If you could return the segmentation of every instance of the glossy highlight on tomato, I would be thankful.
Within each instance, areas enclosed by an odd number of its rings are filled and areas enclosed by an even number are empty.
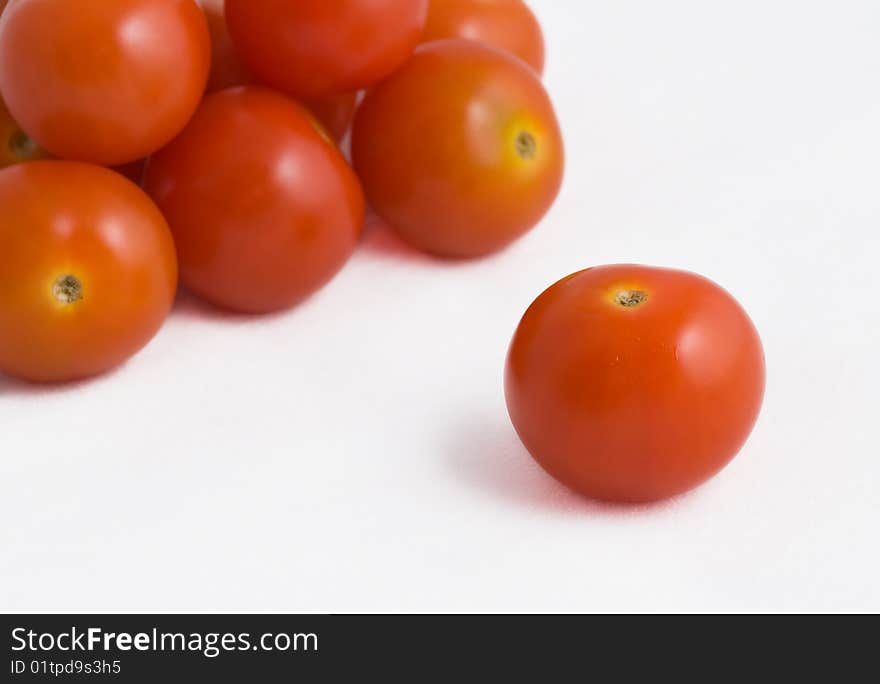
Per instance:
[[[178,248],[182,282],[189,290],[216,305],[244,313],[264,313],[291,307],[320,288],[344,265],[357,244],[364,220],[364,198],[358,179],[335,146],[326,140],[304,108],[283,95],[261,88],[243,87],[208,95],[185,131],[170,145],[151,158],[144,185],[168,219]]]
[[[539,74],[543,72],[545,61],[545,46],[542,29],[534,14],[523,0],[431,0],[428,19],[422,40],[426,42],[449,38],[464,38],[477,41],[509,52],[519,57],[532,66]]]
[[[418,43],[427,18],[428,0],[296,0],[226,0],[226,17],[235,46],[244,61],[261,82],[299,98],[312,99],[352,92],[372,86],[390,74],[404,63]]]
[[[172,306],[177,284],[176,258],[172,238],[163,216],[142,190],[115,172],[91,165],[61,161],[33,161],[0,170],[0,271],[3,275],[0,297],[0,372],[30,381],[43,382],[69,381],[99,374],[120,364],[142,348],[158,331]]]
[[[500,250],[535,226],[552,205],[561,187],[564,165],[563,141],[552,104],[536,73],[518,58],[463,38],[423,44],[404,67],[367,94],[356,114],[352,137],[352,158],[371,205],[402,238],[418,248],[442,257],[463,258],[482,256]]]
[[[592,498],[618,502],[647,502],[675,496],[701,484],[722,469],[742,448],[758,417],[764,393],[765,365],[760,337],[745,311],[725,290],[701,276],[681,271],[630,265],[596,267],[572,275],[551,286],[529,308],[516,331],[507,360],[505,387],[508,407],[515,428],[532,456],[552,475],[567,486]]]
[[[110,166],[124,164],[146,157],[170,141],[186,124],[202,97],[210,63],[210,44],[205,17],[193,0],[27,0],[10,3],[0,21],[0,87],[10,112],[26,132],[54,156]]]

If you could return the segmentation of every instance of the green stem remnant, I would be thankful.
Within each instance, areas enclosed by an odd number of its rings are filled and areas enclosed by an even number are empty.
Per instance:
[[[30,159],[36,156],[39,151],[39,147],[36,142],[21,130],[17,130],[11,136],[8,143],[9,149],[15,158],[20,159]]]
[[[537,142],[532,134],[526,131],[523,131],[517,136],[515,144],[517,153],[523,160],[533,160],[537,154]]]
[[[57,279],[53,287],[53,294],[59,302],[69,305],[83,299],[83,290],[81,282],[75,277],[71,275],[66,275]]]

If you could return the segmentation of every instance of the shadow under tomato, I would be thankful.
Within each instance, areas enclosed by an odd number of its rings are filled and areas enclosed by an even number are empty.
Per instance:
[[[235,323],[243,323],[269,321],[287,315],[309,301],[309,297],[287,309],[268,313],[254,313],[238,312],[215,305],[199,297],[180,286],[173,306],[171,315],[176,317]]]
[[[386,221],[374,211],[368,208],[361,243],[360,250],[371,256],[417,262],[430,266],[452,269],[467,268],[476,265],[480,265],[486,261],[500,256],[514,245],[515,241],[490,253],[456,257],[433,254],[417,249],[398,236]]]
[[[385,221],[384,219],[372,210],[367,210],[360,250],[370,255],[380,257],[387,257],[404,260],[417,261],[429,264],[438,264],[453,263],[428,254],[413,247],[401,239]]]
[[[544,471],[530,456],[519,440],[510,423],[490,419],[479,421],[472,419],[463,425],[450,449],[448,464],[454,476],[476,489],[525,508],[549,510],[554,512],[621,517],[633,517],[648,513],[659,513],[669,508],[678,500],[636,505],[611,503],[588,499],[563,486]]]
[[[112,378],[121,372],[127,363],[124,363],[97,375],[82,379],[59,382],[31,382],[0,373],[0,397],[17,395],[18,396],[37,397],[68,393],[72,393]]]

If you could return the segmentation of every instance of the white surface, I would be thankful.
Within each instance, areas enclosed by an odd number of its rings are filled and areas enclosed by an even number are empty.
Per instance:
[[[217,315],[186,299],[154,343],[117,373],[72,388],[37,389],[0,379],[0,608],[8,610],[273,611],[523,610],[584,611],[721,610],[880,610],[878,382],[880,214],[880,4],[873,0],[616,1],[534,0],[550,45],[547,81],[565,130],[569,157],[566,185],[555,209],[541,227],[511,250],[487,262],[447,265],[413,254],[377,230],[335,282],[306,305],[283,316],[253,320]],[[692,494],[665,505],[631,510],[581,501],[541,473],[517,441],[504,407],[501,378],[507,343],[524,309],[546,285],[586,265],[623,261],[682,267],[706,274],[733,292],[751,313],[763,336],[770,371],[762,420],[745,450],[718,478]]]

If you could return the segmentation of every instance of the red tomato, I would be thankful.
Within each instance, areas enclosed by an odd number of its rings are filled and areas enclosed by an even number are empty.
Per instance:
[[[567,277],[544,292],[527,311],[512,341],[506,368],[506,398],[513,423],[532,456],[552,475],[572,489],[598,499],[625,502],[644,502],[667,498],[689,490],[713,476],[738,453],[753,428],[761,407],[765,381],[764,355],[758,333],[746,313],[730,295],[711,281],[688,272],[628,265],[597,267]]]
[[[25,161],[47,158],[49,155],[32,139],[24,132],[11,116],[2,99],[0,99],[0,168],[2,168]]]
[[[356,247],[364,217],[364,199],[358,180],[337,149],[323,138],[303,107],[281,95],[258,88],[247,87],[222,91],[208,96],[187,128],[175,141],[151,159],[144,184],[169,220],[178,247],[182,282],[196,294],[217,305],[242,312],[267,312],[290,307],[322,286],[341,268]]]
[[[236,86],[256,84],[256,79],[240,59],[229,34],[224,14],[224,0],[199,0],[207,17],[211,35],[212,49],[212,68],[207,89],[209,93]],[[354,116],[357,97],[356,92],[302,101],[326,130],[329,136],[339,143],[348,131]]]
[[[66,381],[98,374],[118,365],[141,349],[158,331],[171,308],[176,291],[177,271],[173,241],[165,220],[147,196],[131,182],[106,169],[73,162],[37,161],[17,165],[0,171],[0,266],[5,285],[0,290],[0,372],[32,381]]]
[[[552,205],[561,185],[564,162],[563,141],[551,103],[535,72],[519,59],[472,41],[457,39],[422,45],[403,68],[369,93],[356,114],[352,143],[353,160],[373,208],[408,242],[429,252],[448,257],[475,257],[499,250],[532,228]]]
[[[295,96],[311,99],[355,91],[374,85],[404,63],[418,43],[427,17],[428,0],[300,0],[294,2],[287,0],[226,0],[226,13],[232,37],[244,61],[263,82]]]
[[[14,117],[31,136],[55,156],[107,165],[121,165],[147,156],[172,139],[190,119],[204,91],[210,60],[210,45],[205,18],[192,0],[26,0],[10,4],[0,23],[0,88]]]
[[[541,27],[535,16],[526,4],[520,0],[431,0],[427,24],[423,36],[425,42],[448,38],[464,38],[474,40],[513,53],[531,65],[539,74],[543,72],[545,57],[545,46]]]

